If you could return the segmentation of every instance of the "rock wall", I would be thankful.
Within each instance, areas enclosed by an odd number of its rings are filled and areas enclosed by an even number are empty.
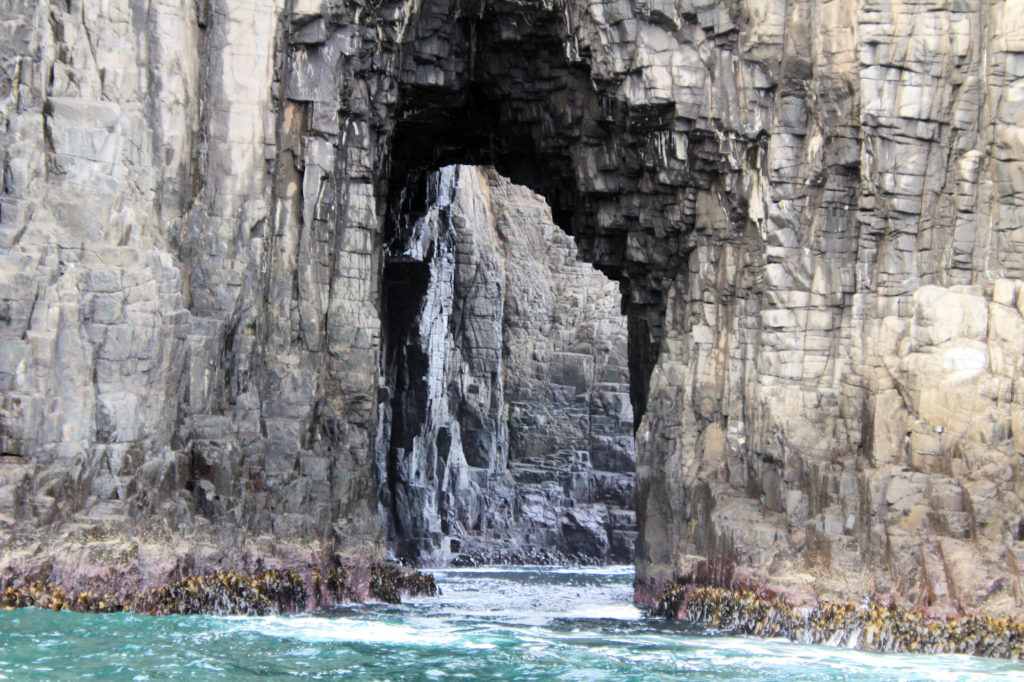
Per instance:
[[[552,223],[548,207],[540,197],[488,170],[467,166],[447,166],[407,186],[394,211],[386,246],[384,314],[383,400],[377,448],[383,516],[389,521],[389,541],[398,557],[421,563],[559,560],[631,560],[635,541],[633,425],[628,396],[625,319],[619,314],[618,287],[577,259],[575,244]]]
[[[320,169],[334,171],[333,148],[301,136],[305,126],[277,89],[288,25],[284,1],[169,3],[4,2],[0,11],[0,124],[3,195],[0,199],[0,442],[0,529],[4,543],[0,571],[39,576],[70,587],[94,581],[136,590],[180,572],[330,562],[336,557],[383,558],[383,539],[376,510],[372,447],[375,418],[379,322],[375,300],[381,263],[372,228],[346,228],[362,219],[353,200],[345,219],[326,212],[339,198],[320,187],[321,205],[302,194],[317,196]],[[342,192],[373,194],[363,184],[346,182]],[[375,205],[369,198],[362,203],[371,223]]]
[[[2,242],[2,520],[5,536],[37,557],[40,527],[70,539],[76,527],[125,529],[129,520],[235,549],[270,537],[318,552],[382,553],[373,462],[378,435],[384,216],[411,174],[456,162],[485,162],[544,196],[585,257],[620,282],[629,323],[630,391],[638,420],[638,597],[649,598],[668,577],[768,587],[793,598],[887,596],[933,610],[1020,611],[1024,540],[1019,438],[1021,405],[1017,296],[1024,274],[1021,222],[1024,10],[1012,0],[906,3],[883,0],[637,0],[468,3],[434,0],[365,6],[343,0],[206,0],[188,5],[7,1],[1,6]]]

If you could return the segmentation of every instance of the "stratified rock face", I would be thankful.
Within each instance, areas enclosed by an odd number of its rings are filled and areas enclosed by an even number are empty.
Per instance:
[[[314,552],[383,553],[374,460],[379,447],[381,330],[384,216],[412,174],[455,162],[484,162],[543,195],[585,258],[620,282],[629,323],[631,393],[638,420],[638,596],[649,597],[671,576],[766,586],[797,597],[887,595],[934,609],[1020,610],[1024,556],[1020,296],[1024,273],[1022,108],[1024,7],[1008,0],[922,3],[768,0],[487,2],[422,0],[365,6],[343,0],[205,0],[184,5],[9,1],[2,4],[0,98],[1,392],[0,516],[6,538],[38,557],[41,533],[122,533],[137,522],[186,539],[181,546],[243,547],[266,538]],[[478,440],[476,453],[500,453]]]
[[[629,395],[626,319],[621,315],[619,287],[579,263],[575,242],[551,223],[550,209],[530,193],[492,173],[488,176],[496,229],[505,247],[505,388],[508,405],[510,470],[515,481],[517,525],[509,542],[514,546],[558,550],[564,553],[623,562],[632,561],[636,536],[634,424]]]
[[[628,393],[625,320],[618,312],[618,287],[577,259],[575,244],[553,224],[544,199],[490,171],[468,166],[448,166],[405,188],[395,210],[386,246],[384,336],[381,418],[377,446],[382,505],[395,554],[422,563],[441,563],[463,554],[470,560],[542,556],[630,561],[635,537],[633,425]]]
[[[284,0],[151,3],[24,0],[0,4],[0,170],[0,494],[0,571],[36,575],[69,586],[114,581],[134,589],[162,582],[176,572],[305,565],[340,555],[369,560],[385,555],[376,502],[373,450],[380,326],[376,303],[381,262],[372,190],[355,167],[339,173],[334,146],[307,134],[309,122],[284,96],[278,84],[288,23]]]

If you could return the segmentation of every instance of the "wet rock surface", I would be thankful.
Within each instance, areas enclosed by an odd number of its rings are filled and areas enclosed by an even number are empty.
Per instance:
[[[500,566],[580,566],[603,565],[609,560],[605,557],[599,557],[583,554],[567,554],[560,551],[524,549],[509,551],[482,551],[462,552],[451,559],[450,564],[456,567]]]

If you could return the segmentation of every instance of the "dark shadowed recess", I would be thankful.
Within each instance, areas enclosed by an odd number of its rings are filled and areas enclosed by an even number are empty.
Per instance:
[[[394,386],[394,393],[381,397],[391,403],[391,426],[387,457],[386,486],[381,492],[383,502],[386,508],[393,509],[397,497],[402,494],[396,459],[400,452],[412,451],[412,441],[426,417],[427,390],[426,385],[427,358],[415,343],[410,343],[410,336],[416,333],[415,322],[429,282],[429,264],[417,262],[387,262],[384,275],[384,305],[383,337],[385,341],[383,365],[387,373],[385,385]],[[389,513],[389,537],[404,537],[408,531],[403,527],[401,514]]]

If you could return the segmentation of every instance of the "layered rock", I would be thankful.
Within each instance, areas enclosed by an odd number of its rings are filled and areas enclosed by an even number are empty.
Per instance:
[[[341,0],[209,0],[185,7],[128,3],[5,3],[0,44],[3,289],[1,518],[6,539],[32,557],[46,554],[51,532],[74,545],[74,528],[125,535],[138,522],[186,538],[183,547],[290,546],[305,552],[383,554],[373,461],[378,435],[384,216],[412,172],[456,162],[484,162],[546,196],[557,223],[575,235],[582,256],[621,282],[629,324],[630,385],[638,427],[638,596],[651,598],[669,577],[761,586],[802,599],[881,595],[937,610],[1019,611],[1022,550],[1017,314],[1011,304],[1023,280],[1020,88],[1024,11],[1008,0],[921,3],[754,0],[457,3],[441,0],[363,6]]]
[[[5,2],[2,12],[2,195],[0,406],[0,525],[4,537],[3,571],[39,576],[70,587],[113,582],[135,591],[175,575],[225,567],[249,570],[327,564],[342,556],[369,561],[385,555],[374,495],[372,448],[379,324],[374,302],[380,263],[370,227],[363,236],[302,201],[302,168],[308,168],[306,194],[317,191],[315,175],[322,167],[334,173],[332,148],[297,136],[295,121],[275,86],[282,64],[286,3]]]
[[[540,197],[490,171],[468,166],[447,166],[406,187],[396,209],[386,248],[383,392],[377,447],[381,493],[392,546],[399,557],[421,563],[538,559],[631,560],[634,541],[632,415],[628,398],[625,319],[618,312],[618,287],[576,259],[575,245],[552,223],[549,209]]]

